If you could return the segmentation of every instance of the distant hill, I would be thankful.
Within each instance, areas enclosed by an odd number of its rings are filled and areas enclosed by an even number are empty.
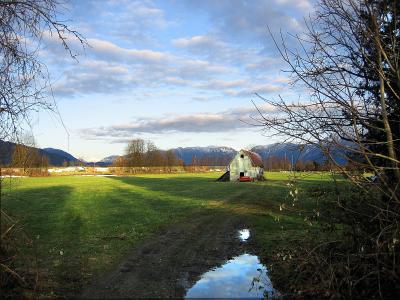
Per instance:
[[[99,163],[103,163],[107,164],[107,163],[111,165],[118,157],[121,157],[118,155],[110,155],[112,156],[108,156],[97,162]]]
[[[75,162],[79,160],[69,153],[59,149],[51,148],[43,148],[45,149],[41,149],[49,155],[54,155],[63,159],[68,162]]]
[[[182,160],[187,166],[192,163],[193,158],[195,158],[197,164],[216,165],[226,165],[233,157],[237,151],[232,148],[221,146],[223,147],[215,146],[210,146],[206,147],[182,147],[171,149],[178,159]],[[101,166],[109,166],[120,156],[116,155],[113,155],[106,157],[96,163],[96,165]],[[159,150],[163,153],[167,151]]]
[[[10,164],[13,150],[14,150],[15,144],[13,143],[0,140],[0,164],[2,165],[6,165]]]
[[[118,157],[121,157],[118,155],[111,155],[106,157],[101,160],[94,163],[94,162],[87,163],[87,165],[91,165],[95,164],[97,166],[102,167],[106,167],[111,166]]]
[[[63,166],[64,162],[71,163],[75,163],[80,161],[70,154],[64,151],[59,149],[49,148],[42,149],[33,147],[28,147],[30,148],[37,149],[40,155],[47,156],[49,160],[49,164],[53,166]],[[4,141],[0,140],[0,164],[4,165],[8,165],[11,163],[12,155],[14,149],[17,144],[12,142]]]
[[[293,162],[299,160],[304,161],[314,161],[322,165],[327,159],[319,148],[314,145],[306,145],[301,148],[297,144],[289,143],[277,143],[275,144],[254,146],[251,150],[259,154],[264,159],[271,157],[283,158],[286,157],[290,162],[293,158]],[[224,166],[228,164],[237,152],[235,149],[229,147],[219,146],[209,146],[207,147],[182,147],[170,149],[176,154],[177,158],[182,160],[186,165],[190,165],[195,158],[197,165],[213,165]],[[104,158],[95,164],[99,166],[110,166],[119,155],[113,155]],[[337,149],[337,150],[332,151],[334,159],[341,165],[345,164],[345,159],[341,150]]]
[[[264,159],[270,157],[287,158],[290,162],[293,158],[294,161],[300,160],[303,161],[314,161],[320,164],[322,164],[328,160],[320,149],[320,148],[314,145],[308,145],[300,146],[296,144],[290,143],[278,143],[274,144],[260,146],[254,146],[251,150],[257,153]],[[334,159],[339,165],[344,165],[346,162],[343,151],[339,149],[333,149],[331,152]]]
[[[197,165],[222,166],[227,165],[237,152],[234,148],[219,146],[209,146],[207,147],[182,147],[171,149],[177,157],[183,161],[186,165],[190,165],[195,160]],[[327,159],[319,148],[313,145],[306,145],[301,148],[297,144],[289,143],[280,143],[275,144],[254,146],[251,150],[259,154],[264,159],[271,157],[284,158],[285,156],[289,160],[314,161],[322,165]],[[79,162],[79,160],[69,153],[60,149],[50,148],[41,149],[37,148],[40,154],[48,157],[50,165],[57,166],[61,166],[66,162],[70,164]],[[11,142],[0,141],[0,164],[5,165],[10,165],[12,154],[16,144]],[[105,167],[109,166],[120,156],[116,155],[110,155],[97,162],[83,162],[87,165],[91,166],[93,165]],[[338,149],[332,151],[334,159],[343,166],[346,162],[343,151]]]

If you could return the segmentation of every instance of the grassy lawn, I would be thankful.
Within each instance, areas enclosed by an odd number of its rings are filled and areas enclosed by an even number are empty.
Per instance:
[[[3,183],[4,200],[2,204],[9,214],[18,219],[28,234],[35,239],[38,262],[41,272],[47,275],[49,283],[48,288],[57,291],[65,289],[78,291],[91,277],[99,274],[117,262],[130,250],[150,236],[171,223],[189,221],[194,214],[221,211],[243,215],[250,223],[257,243],[267,251],[277,243],[284,242],[282,227],[294,233],[301,233],[304,225],[303,218],[280,210],[280,204],[290,202],[287,185],[288,175],[284,173],[266,173],[266,182],[248,183],[214,182],[220,173],[200,173],[198,174],[146,175],[127,177],[55,177],[5,179]],[[316,173],[299,180],[300,199],[303,191],[309,191],[321,185],[332,184],[332,179],[326,174]],[[31,250],[25,249],[27,254],[32,255]]]

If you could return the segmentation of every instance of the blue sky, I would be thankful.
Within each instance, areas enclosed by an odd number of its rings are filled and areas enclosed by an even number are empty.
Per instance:
[[[133,138],[152,139],[161,150],[174,147],[219,145],[228,146],[238,149],[253,145],[268,144],[275,141],[262,135],[260,129],[245,124],[251,115],[257,115],[250,100],[256,100],[255,91],[266,97],[276,98],[280,95],[288,99],[296,99],[297,92],[290,88],[284,66],[267,32],[267,25],[275,35],[281,30],[285,32],[300,33],[304,28],[302,19],[313,11],[309,0],[263,0],[241,1],[207,0],[133,1],[111,0],[107,1],[73,1],[65,4],[59,16],[59,20],[67,20],[68,24],[85,36],[90,46],[83,49],[71,37],[70,44],[79,57],[77,62],[68,57],[53,35],[45,34],[41,55],[48,67],[51,77],[53,94],[65,125],[69,133],[69,150],[73,155],[89,160],[97,160],[109,155],[123,153],[127,142]],[[42,111],[33,117],[32,127],[38,146],[60,148],[68,151],[68,136],[56,114]],[[270,108],[257,101],[266,114],[273,113]]]

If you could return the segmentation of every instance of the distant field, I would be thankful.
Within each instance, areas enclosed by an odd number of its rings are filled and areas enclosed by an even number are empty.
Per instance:
[[[241,215],[249,221],[255,234],[255,238],[260,247],[268,249],[278,243],[282,243],[282,226],[296,234],[301,232],[304,224],[302,218],[280,211],[279,205],[288,201],[288,173],[266,173],[266,182],[246,183],[214,182],[222,173],[186,174],[172,174],[142,175],[127,177],[57,177],[5,179],[3,183],[4,200],[3,207],[14,217],[18,219],[30,236],[34,237],[36,242],[39,267],[47,280],[46,289],[59,293],[68,292],[74,295],[93,276],[99,274],[117,262],[131,249],[140,244],[147,238],[173,223],[188,223],[194,215],[218,212]],[[332,179],[325,173],[315,173],[300,180],[300,200],[303,190],[311,190],[315,187],[332,183]],[[32,255],[32,251],[26,248],[26,254]]]

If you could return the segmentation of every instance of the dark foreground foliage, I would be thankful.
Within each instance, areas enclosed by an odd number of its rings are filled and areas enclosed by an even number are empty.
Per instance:
[[[344,192],[334,188],[322,187],[306,194],[315,201],[316,205],[312,210],[298,210],[304,217],[310,228],[300,243],[298,241],[290,246],[278,249],[274,253],[274,264],[271,271],[274,279],[290,297],[301,298],[315,297],[322,298],[347,299],[360,299],[373,298],[396,299],[400,298],[400,265],[398,261],[400,256],[399,205],[376,192],[373,184],[368,184],[362,190],[352,187]]]
[[[27,236],[19,223],[2,210],[1,213],[1,232],[0,255],[0,282],[1,298],[3,299],[28,298],[35,297],[35,293],[38,282],[38,274],[36,266],[36,258],[25,255],[22,250],[26,248],[33,248],[35,243]]]

